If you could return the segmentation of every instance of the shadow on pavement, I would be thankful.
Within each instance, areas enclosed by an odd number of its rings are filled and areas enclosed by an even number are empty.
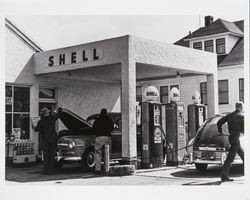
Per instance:
[[[183,169],[184,170],[171,173],[172,176],[177,177],[194,178],[220,178],[222,166],[208,166],[208,169],[202,172],[195,169],[187,169],[183,167],[178,167]],[[230,177],[239,177],[244,176],[244,170],[243,165],[235,165],[231,167],[230,172]]]
[[[217,181],[213,182],[201,183],[193,182],[182,184],[182,185],[186,186],[184,185],[189,186],[198,186],[213,185],[220,185],[223,183],[220,181]]]
[[[75,166],[73,165],[65,167],[59,170],[56,170],[54,174],[48,175],[42,174],[43,170],[43,166],[41,165],[36,165],[38,166],[26,167],[19,167],[17,168],[7,167],[5,173],[5,178],[7,181],[22,182],[20,183],[31,182],[52,181],[74,179],[98,178],[104,175],[97,175],[91,172],[84,172],[79,165]]]

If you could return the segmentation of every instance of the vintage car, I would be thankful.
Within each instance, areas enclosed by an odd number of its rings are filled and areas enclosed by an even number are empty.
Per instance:
[[[94,157],[94,152],[95,136],[92,131],[92,127],[93,123],[100,114],[96,114],[89,116],[86,120],[75,114],[68,109],[62,108],[62,112],[60,116],[60,119],[67,129],[59,131],[57,145],[57,158],[56,167],[61,168],[65,162],[78,162],[82,165],[83,169],[90,171],[94,169],[95,164]],[[114,124],[114,130],[111,134],[112,145],[110,159],[111,157],[111,161],[121,161],[122,144],[121,117],[121,113],[108,113],[112,120]],[[141,132],[137,130],[137,153],[140,157],[141,147]]]
[[[206,170],[209,164],[216,164],[223,165],[226,159],[230,145],[228,139],[229,134],[226,122],[222,127],[224,135],[219,135],[217,127],[217,121],[225,115],[219,114],[210,118],[204,122],[202,126],[198,130],[196,136],[190,140],[187,146],[187,151],[189,158],[189,163],[194,163],[197,170],[202,171]],[[241,158],[237,155],[233,163],[242,163]],[[241,135],[240,140],[243,147],[243,141],[243,135]]]

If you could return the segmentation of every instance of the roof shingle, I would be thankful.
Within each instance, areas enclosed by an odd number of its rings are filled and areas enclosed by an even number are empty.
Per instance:
[[[239,40],[235,46],[227,56],[218,66],[218,67],[222,67],[234,65],[239,65],[244,64],[244,40],[243,38]]]

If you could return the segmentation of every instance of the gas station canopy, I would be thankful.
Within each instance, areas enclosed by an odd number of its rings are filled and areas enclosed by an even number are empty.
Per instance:
[[[34,76],[39,77],[54,78],[87,81],[91,81],[103,83],[121,85],[121,101],[122,123],[122,156],[124,160],[130,163],[136,155],[136,103],[135,99],[136,95],[136,82],[141,81],[174,78],[178,75],[182,77],[186,76],[203,75],[207,76],[207,93],[209,97],[208,106],[208,117],[217,112],[218,108],[217,79],[217,59],[216,54],[159,42],[139,38],[127,35],[126,36],[110,39],[69,47],[42,52],[34,54],[32,62],[34,66]]]

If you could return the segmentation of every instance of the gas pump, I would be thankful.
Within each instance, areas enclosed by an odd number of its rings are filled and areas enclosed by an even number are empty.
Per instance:
[[[186,153],[186,148],[185,150],[186,142],[185,124],[184,117],[184,104],[180,102],[179,101],[180,97],[180,93],[178,89],[174,87],[174,88],[171,89],[170,94],[171,103],[166,104],[164,109],[165,113],[166,133],[166,139],[168,143],[167,148],[167,164],[172,165],[176,165],[181,164]]]
[[[189,141],[193,138],[194,138],[199,128],[203,123],[205,120],[206,116],[205,109],[205,105],[201,104],[200,105],[201,100],[200,93],[196,90],[195,94],[192,96],[193,104],[188,105],[188,141]]]
[[[163,143],[161,123],[161,103],[156,101],[159,95],[158,89],[153,86],[149,86],[149,87],[145,89],[144,94],[146,101],[141,103],[141,114],[142,136],[142,159],[141,164],[142,168],[152,168],[161,167],[163,162]]]

